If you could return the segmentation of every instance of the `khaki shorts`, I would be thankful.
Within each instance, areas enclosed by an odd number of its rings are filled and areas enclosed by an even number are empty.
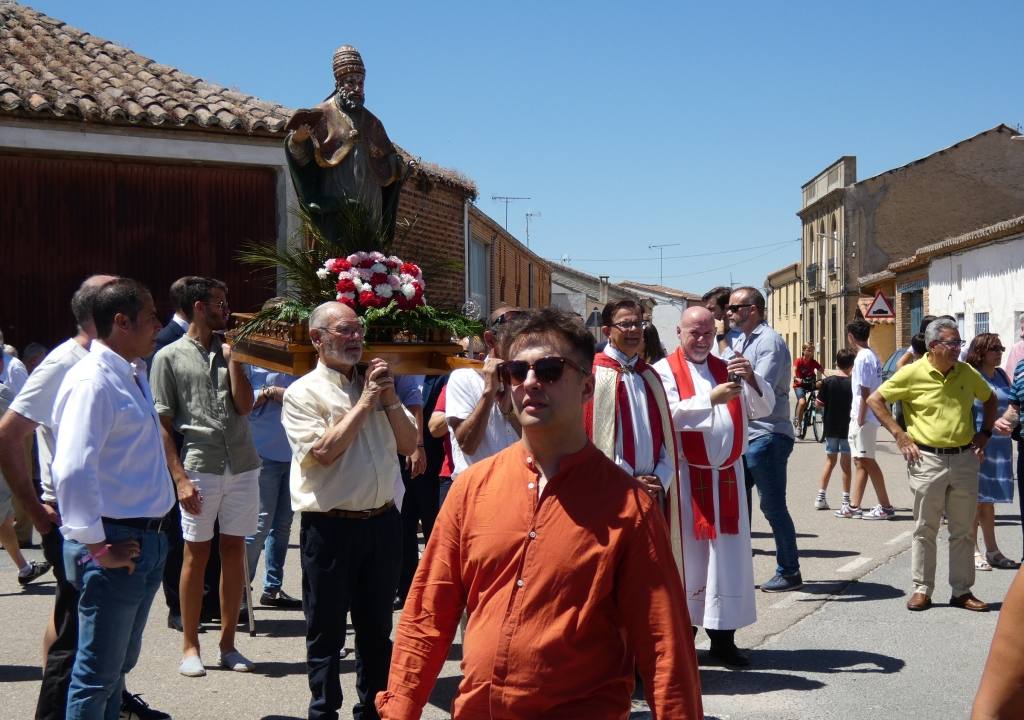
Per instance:
[[[876,455],[876,439],[879,426],[872,423],[866,423],[862,426],[858,426],[856,421],[851,421],[849,431],[848,440],[852,458],[874,459]]]
[[[12,493],[2,474],[0,476],[0,524],[14,516],[14,511],[12,501]]]

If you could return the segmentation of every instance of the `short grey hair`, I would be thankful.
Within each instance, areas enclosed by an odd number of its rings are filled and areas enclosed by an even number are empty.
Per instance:
[[[940,339],[939,337],[942,330],[952,330],[959,333],[959,328],[956,322],[947,318],[938,318],[930,323],[925,330],[925,342],[926,348],[930,349],[932,345]]]
[[[329,321],[330,316],[343,304],[336,301],[327,301],[316,307],[309,316],[308,324],[310,329],[322,329],[325,327],[324,323]]]

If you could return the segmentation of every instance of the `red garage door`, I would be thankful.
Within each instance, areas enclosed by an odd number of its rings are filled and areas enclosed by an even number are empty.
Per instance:
[[[272,273],[253,273],[235,260],[239,246],[249,241],[273,242],[277,234],[276,181],[273,169],[150,164],[102,159],[0,155],[0,322],[6,341],[20,348],[34,340],[50,347],[74,332],[69,306],[70,296],[86,275],[105,272],[135,278],[150,287],[163,318],[172,313],[166,292],[172,280],[190,273],[220,278],[228,284],[232,309],[250,310],[272,294]]]

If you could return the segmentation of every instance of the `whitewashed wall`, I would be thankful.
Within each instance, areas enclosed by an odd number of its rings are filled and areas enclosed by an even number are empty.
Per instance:
[[[1018,340],[1017,318],[1024,310],[1024,235],[1017,235],[1003,241],[932,260],[929,267],[928,312],[935,315],[964,313],[963,338],[968,341],[976,334],[974,319],[975,313],[989,312],[989,331],[999,334],[1001,341],[1008,347]]]
[[[680,346],[676,332],[676,327],[684,308],[680,305],[662,304],[658,303],[653,309],[651,320],[658,332],[662,343],[667,353],[672,353]]]

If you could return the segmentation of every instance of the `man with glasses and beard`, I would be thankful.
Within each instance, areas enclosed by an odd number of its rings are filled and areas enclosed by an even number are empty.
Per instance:
[[[795,527],[787,506],[787,464],[794,445],[794,430],[789,411],[789,397],[792,363],[789,350],[783,338],[765,322],[765,300],[760,291],[752,287],[740,287],[733,291],[726,309],[730,326],[735,333],[730,338],[732,352],[722,359],[729,359],[732,353],[744,356],[753,367],[754,372],[772,386],[775,396],[774,408],[770,414],[750,421],[748,425],[748,447],[744,455],[749,513],[752,486],[756,485],[760,501],[760,508],[771,526],[776,545],[777,568],[774,577],[760,585],[763,592],[781,592],[797,590],[802,586]]]
[[[935,587],[936,540],[943,512],[948,520],[949,542],[949,579],[952,589],[951,606],[978,612],[986,612],[989,606],[971,593],[975,578],[974,554],[979,465],[995,425],[998,401],[987,381],[974,367],[957,359],[962,343],[956,321],[940,318],[927,325],[925,333],[927,356],[899,370],[868,397],[867,403],[882,425],[889,430],[908,465],[910,486],[914,496],[913,514],[915,522],[912,544],[912,573],[914,592],[907,604],[907,610],[922,611],[930,608]],[[902,401],[907,430],[903,430],[889,411],[888,402]],[[983,403],[983,418],[980,430],[976,432],[972,411],[975,399]]]
[[[230,346],[221,339],[229,317],[226,285],[217,279],[194,277],[185,282],[182,307],[190,326],[183,336],[156,353],[152,373],[153,396],[160,417],[169,470],[177,488],[185,550],[179,589],[183,630],[183,658],[178,672],[191,678],[206,675],[198,639],[205,569],[209,558],[215,522],[219,520],[221,568],[221,633],[217,665],[239,672],[250,672],[254,665],[235,648],[235,632],[243,594],[245,538],[257,532],[260,459],[252,439],[247,415],[252,411],[255,397],[242,363],[233,358]],[[174,431],[184,437],[180,458],[174,441]]]
[[[416,575],[398,627],[387,691],[376,697],[382,719],[418,719],[446,657],[463,609],[469,612],[462,665],[464,674],[453,708],[454,718],[581,718],[605,720],[629,715],[635,668],[639,671],[654,718],[702,718],[699,680],[682,585],[673,564],[666,525],[659,509],[644,487],[589,442],[583,426],[583,407],[593,394],[594,339],[576,317],[547,307],[519,323],[501,371],[523,432],[522,441],[467,469],[452,487]]]
[[[312,720],[336,719],[343,700],[339,676],[339,656],[346,634],[346,617],[351,609],[357,654],[357,701],[352,711],[356,719],[378,718],[373,699],[385,687],[391,654],[392,607],[401,567],[401,519],[394,500],[395,485],[400,476],[398,454],[412,455],[419,441],[414,419],[399,399],[387,362],[372,358],[365,370],[356,369],[363,352],[363,326],[353,310],[339,302],[327,302],[316,308],[309,318],[310,339],[318,354],[317,367],[291,385],[284,394],[282,419],[292,452],[291,489],[293,510],[301,512],[302,601],[306,619],[307,674],[312,695],[307,716]]]

